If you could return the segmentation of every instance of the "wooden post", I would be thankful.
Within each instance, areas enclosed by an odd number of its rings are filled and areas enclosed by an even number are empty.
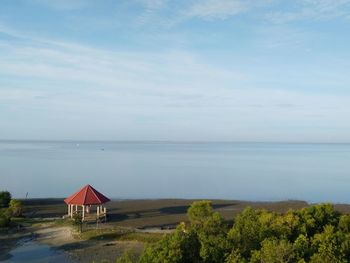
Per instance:
[[[104,217],[105,223],[107,220],[107,209],[108,208],[104,207]]]
[[[85,207],[86,206],[82,205],[82,220],[84,220],[85,216]]]
[[[97,217],[99,217],[99,206],[97,206]]]
[[[68,218],[70,215],[70,204],[68,204]]]

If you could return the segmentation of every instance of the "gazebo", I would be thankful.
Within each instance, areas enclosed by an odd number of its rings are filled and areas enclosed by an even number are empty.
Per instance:
[[[73,217],[74,213],[78,213],[78,206],[81,207],[82,216],[82,220],[86,219],[85,218],[85,214],[87,213],[89,214],[92,206],[96,206],[96,210],[97,218],[100,218],[100,216],[106,216],[107,211],[106,207],[101,206],[111,200],[99,192],[90,185],[88,184],[82,188],[77,192],[65,199],[64,201],[68,206],[68,217]]]

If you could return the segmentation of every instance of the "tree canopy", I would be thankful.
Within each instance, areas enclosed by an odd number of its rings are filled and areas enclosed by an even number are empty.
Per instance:
[[[335,210],[331,204],[322,204],[311,206],[298,210],[291,210],[286,213],[281,214],[264,210],[256,210],[249,207],[236,216],[231,222],[226,222],[219,213],[214,211],[210,201],[199,201],[192,204],[188,211],[189,224],[181,223],[173,233],[164,237],[161,241],[146,248],[140,259],[141,263],[159,262],[173,263],[185,263],[189,262],[200,263],[210,262],[215,263],[271,263],[294,262],[300,263],[307,262],[322,262],[326,263],[350,262],[350,215],[342,215]]]

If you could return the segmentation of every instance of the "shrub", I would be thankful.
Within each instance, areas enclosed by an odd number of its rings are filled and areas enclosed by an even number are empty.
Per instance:
[[[121,257],[119,257],[116,261],[116,263],[131,263],[135,262],[135,256],[131,251],[127,250],[125,250]]]
[[[22,215],[22,202],[18,200],[12,199],[9,203],[9,208],[11,212],[12,216],[17,217]]]
[[[8,207],[11,200],[11,196],[10,192],[6,191],[1,191],[0,194],[0,208],[3,207],[1,208],[6,208]]]
[[[10,222],[9,218],[3,215],[0,215],[0,227],[4,227],[8,226]]]
[[[0,227],[7,227],[10,223],[11,215],[9,210],[7,209],[1,209],[0,212]]]

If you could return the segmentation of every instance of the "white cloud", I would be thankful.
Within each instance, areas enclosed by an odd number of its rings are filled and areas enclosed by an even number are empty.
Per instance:
[[[238,14],[243,12],[250,8],[249,1],[233,0],[206,0],[202,1],[197,1],[186,11],[186,15],[190,17],[197,17],[201,18],[210,19],[219,18],[224,19],[230,16]]]
[[[275,22],[279,23],[295,21],[309,19],[317,19],[315,20],[324,19],[330,19],[342,17],[347,18],[350,13],[350,0],[299,0],[294,2],[294,7],[292,10],[284,11],[276,11],[268,13],[265,17],[269,20]]]
[[[245,13],[259,19],[280,23],[308,19],[331,19],[341,17],[348,19],[350,16],[350,0],[301,0],[291,1],[287,3],[289,8],[284,11],[278,11],[285,8],[278,8],[287,4],[284,0],[264,0],[260,1],[244,0],[192,0],[182,2],[172,9],[168,9],[170,2],[165,0],[141,0],[145,8],[145,12],[140,16],[141,24],[144,25],[152,21],[159,25],[172,26],[186,21],[192,18],[197,18],[206,20],[225,19]],[[166,17],[157,16],[160,10],[166,10],[169,12]],[[271,11],[263,9],[269,5]]]
[[[332,116],[327,109],[322,110],[323,105],[327,104],[335,109],[341,109],[348,112],[347,99],[339,99],[336,95],[332,98],[327,95],[321,95],[315,96],[297,92],[246,86],[245,81],[250,77],[240,72],[213,66],[208,64],[201,58],[191,53],[170,51],[161,53],[143,52],[116,52],[88,47],[76,44],[37,40],[37,44],[16,44],[5,46],[1,52],[0,72],[2,76],[11,76],[18,80],[23,80],[11,92],[8,88],[0,87],[2,99],[21,102],[33,103],[33,98],[42,98],[41,107],[54,108],[58,109],[64,105],[67,110],[75,112],[106,112],[115,113],[121,108],[134,112],[140,109],[147,114],[151,113],[158,115],[157,110],[176,111],[189,111],[196,116],[197,110],[216,115],[224,109],[235,119],[241,121],[241,114],[249,122],[266,114],[271,115],[273,119],[283,121],[284,115],[279,113],[284,112],[294,119],[308,119],[313,114]],[[276,115],[276,108],[280,112]]]
[[[337,130],[348,131],[347,121],[350,111],[348,104],[348,95],[342,96],[319,92],[312,94],[304,90],[293,90],[292,83],[297,89],[301,79],[305,86],[312,80],[315,87],[334,85],[348,82],[346,75],[339,81],[338,75],[332,75],[338,69],[329,72],[316,70],[318,75],[306,76],[313,71],[301,72],[300,66],[296,69],[287,65],[283,68],[263,62],[260,66],[255,62],[243,65],[244,71],[225,65],[219,66],[209,60],[203,55],[192,52],[167,49],[160,51],[118,51],[96,48],[80,44],[40,38],[2,26],[0,30],[14,38],[0,40],[0,102],[6,105],[0,113],[1,118],[0,129],[7,129],[8,138],[12,136],[11,127],[19,126],[30,121],[37,123],[32,130],[32,137],[39,136],[41,128],[49,127],[57,134],[47,136],[61,137],[60,131],[65,131],[68,137],[79,137],[81,130],[87,131],[85,137],[95,138],[101,135],[90,131],[95,131],[97,127],[106,127],[107,137],[119,139],[197,139],[197,134],[203,134],[201,139],[215,138],[255,140],[272,138],[276,135],[283,137],[284,132],[293,139],[292,130],[305,127],[315,123],[321,127],[335,127],[333,134],[337,134]],[[237,59],[233,64],[238,65],[253,58],[248,56],[241,60]],[[317,131],[311,128],[307,128],[311,137]],[[290,39],[277,44],[285,45]],[[339,63],[333,63],[340,69]],[[343,61],[345,70],[348,66]],[[134,137],[129,137],[132,130]]]
[[[72,10],[79,9],[86,6],[87,5],[92,1],[90,0],[28,0],[31,2],[35,4],[38,4],[46,6],[50,8],[61,10]]]
[[[153,106],[153,99],[162,101],[161,106],[165,107],[173,102],[179,106],[183,101],[186,105],[189,100],[195,100],[207,92],[209,96],[215,91],[225,88],[224,82],[232,84],[245,77],[242,73],[214,67],[207,64],[194,54],[176,51],[158,52],[117,52],[93,48],[77,44],[57,42],[49,40],[31,38],[30,43],[14,43],[10,45],[5,43],[0,43],[3,47],[0,52],[2,59],[0,63],[0,71],[2,76],[12,76],[19,80],[29,79],[29,82],[41,82],[50,83],[45,89],[50,95],[51,84],[56,83],[53,93],[56,94],[58,84],[62,89],[79,90],[82,94],[82,98],[88,101],[93,97],[108,100],[112,98],[118,101],[122,105]],[[221,82],[221,87],[215,86]],[[21,35],[17,32],[13,36]],[[130,101],[123,99],[129,97]],[[38,86],[37,83],[30,86]]]

